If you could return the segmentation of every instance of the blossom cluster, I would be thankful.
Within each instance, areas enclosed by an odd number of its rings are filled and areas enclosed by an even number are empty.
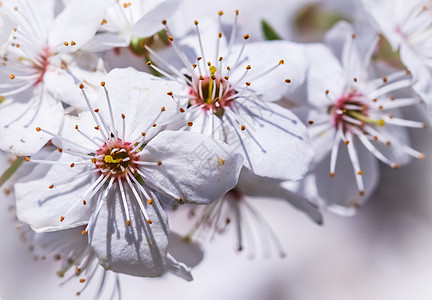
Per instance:
[[[100,274],[98,300],[105,289],[115,297],[121,295],[119,274],[147,277],[159,277],[170,272],[190,282],[193,268],[176,256],[177,236],[183,229],[170,226],[169,218],[184,207],[189,210],[188,229],[181,239],[184,247],[192,247],[203,231],[214,237],[232,226],[235,233],[235,249],[255,255],[254,239],[261,239],[264,256],[273,251],[283,258],[285,250],[270,225],[254,205],[255,198],[265,197],[287,202],[319,225],[323,224],[323,211],[351,216],[368,200],[379,182],[379,162],[395,169],[426,156],[410,144],[409,129],[422,130],[427,126],[432,105],[431,72],[429,44],[432,40],[430,14],[432,7],[428,1],[361,1],[363,19],[352,23],[340,20],[325,34],[323,43],[297,43],[282,39],[269,22],[261,21],[264,39],[256,38],[242,22],[242,11],[215,11],[213,15],[189,20],[181,14],[188,7],[179,0],[85,0],[55,1],[2,0],[0,4],[0,149],[4,173],[0,178],[0,186],[7,182],[18,231],[39,257],[54,256],[60,263],[59,277],[75,276],[82,285],[79,294]],[[416,120],[403,115],[406,108],[419,108],[422,113]],[[397,58],[385,56],[398,51]]]

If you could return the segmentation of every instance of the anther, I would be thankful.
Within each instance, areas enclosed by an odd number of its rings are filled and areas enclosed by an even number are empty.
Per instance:
[[[106,86],[105,85],[105,81],[102,81],[101,84],[102,87]]]
[[[30,157],[27,156],[26,158],[25,156],[25,160],[28,162],[30,162]]]
[[[249,82],[244,83],[248,86],[250,86],[252,84]]]
[[[68,42],[64,42],[64,45],[67,46],[70,44]]]
[[[242,37],[246,40],[247,40],[251,37],[249,36],[251,35],[247,34]]]
[[[84,283],[85,281],[84,277],[83,279],[82,277],[80,280],[80,283]]]
[[[157,164],[159,165],[162,165],[162,162],[160,161],[159,160]]]
[[[123,114],[121,114],[122,119],[125,119],[125,115]]]
[[[99,109],[94,109],[94,110],[97,114],[99,111]]]
[[[418,157],[418,159],[422,159],[421,160],[425,158],[425,154],[424,153],[420,153]]]
[[[335,173],[334,172],[330,172],[330,176],[332,179],[335,175]]]
[[[83,89],[84,87],[83,83],[82,85],[81,83],[79,86],[80,89]]]
[[[148,224],[152,224],[152,222],[149,218],[147,221]]]
[[[222,33],[220,33],[218,34],[219,38],[222,38]]]
[[[63,149],[61,148],[56,149],[58,150],[58,152],[62,153],[63,151]]]
[[[184,202],[184,201],[183,197],[179,197],[178,199],[178,203],[183,204]]]
[[[243,125],[241,127],[242,132],[243,131],[247,128]]]
[[[279,63],[279,65],[283,65],[284,64],[284,60],[280,60]]]
[[[363,191],[359,191],[359,194],[362,198],[364,196],[365,192]]]
[[[184,113],[186,111],[182,108],[179,109],[180,113]]]
[[[327,96],[329,94],[329,90],[326,90],[325,93]]]
[[[151,61],[147,61],[146,65],[149,66],[153,65],[152,64]]]
[[[95,126],[94,128],[95,130],[99,130],[99,126]]]
[[[86,200],[83,200],[83,205],[86,205],[87,204]]]
[[[15,74],[13,73],[12,72],[9,76],[9,77],[11,80],[15,79]]]
[[[218,14],[220,16],[222,16],[223,15],[223,11],[219,11]]]
[[[193,122],[190,121],[186,124],[190,127],[193,126]]]
[[[101,23],[101,25],[103,25],[107,23],[107,20],[105,19],[103,19]]]
[[[315,122],[311,120],[309,121],[308,122],[309,125],[313,125],[314,123]]]
[[[361,170],[359,170],[357,174],[359,175],[363,175],[363,171]]]
[[[36,131],[39,132],[41,131],[41,128],[40,127],[36,127]]]
[[[387,77],[383,77],[382,79],[383,83],[387,83],[388,80]]]
[[[65,218],[62,216],[60,218],[60,222],[63,222]]]
[[[53,189],[54,187],[53,183],[52,185],[49,186],[49,189]]]
[[[249,65],[247,65],[246,69],[249,70],[251,69],[251,66]]]
[[[152,126],[152,127],[156,127],[157,125],[155,122]]]
[[[129,220],[127,220],[126,223],[127,226],[130,226],[131,225],[131,221]]]
[[[161,108],[161,112],[163,112],[167,109],[164,107],[163,107]]]
[[[163,20],[162,23],[163,25],[167,25],[167,21],[165,20]]]
[[[195,25],[198,25],[199,23],[196,19],[194,22]]]
[[[72,168],[76,165],[73,163],[71,163],[70,166]]]
[[[289,79],[285,79],[285,83],[291,83],[291,80]]]
[[[76,42],[72,41],[71,42],[71,46],[75,46],[76,44]]]
[[[148,201],[148,205],[152,205],[153,204],[153,200],[151,197]]]
[[[86,229],[85,231],[84,229],[82,232],[82,235],[86,235],[87,233]]]
[[[354,35],[353,33],[351,37],[353,38],[351,39],[353,39],[357,38],[356,37],[355,33]]]
[[[169,36],[168,39],[169,42],[173,42],[174,40],[175,39],[171,36]]]

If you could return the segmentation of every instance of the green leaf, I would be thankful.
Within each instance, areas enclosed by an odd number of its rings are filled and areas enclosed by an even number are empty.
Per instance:
[[[20,158],[17,158],[5,172],[1,175],[0,180],[0,187],[16,172],[22,164],[24,160]]]
[[[264,20],[262,20],[261,23],[262,31],[264,36],[266,40],[281,40],[282,38],[280,36],[270,24]]]

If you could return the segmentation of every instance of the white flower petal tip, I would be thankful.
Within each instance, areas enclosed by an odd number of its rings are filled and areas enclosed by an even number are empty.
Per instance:
[[[128,186],[125,190],[125,198],[130,214],[124,208],[121,191],[115,191],[113,197],[108,198],[106,203],[101,209],[92,226],[88,229],[89,239],[90,243],[95,251],[101,265],[105,268],[113,271],[136,276],[149,277],[160,277],[165,271],[167,246],[168,244],[168,226],[165,214],[162,209],[156,201],[151,204],[146,204],[146,209],[148,216],[146,220],[140,216],[141,208],[136,202],[132,191]]]
[[[177,276],[181,277],[187,281],[192,281],[193,279],[191,272],[191,268],[187,266],[183,263],[178,262],[174,257],[169,254],[168,253],[167,259],[168,259],[167,263],[166,270],[172,273]]]

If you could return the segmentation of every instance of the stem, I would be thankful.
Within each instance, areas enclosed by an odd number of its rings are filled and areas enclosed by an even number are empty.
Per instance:
[[[0,187],[2,187],[4,183],[6,183],[9,178],[17,171],[24,161],[23,159],[17,158],[5,172],[1,175],[0,180]]]

